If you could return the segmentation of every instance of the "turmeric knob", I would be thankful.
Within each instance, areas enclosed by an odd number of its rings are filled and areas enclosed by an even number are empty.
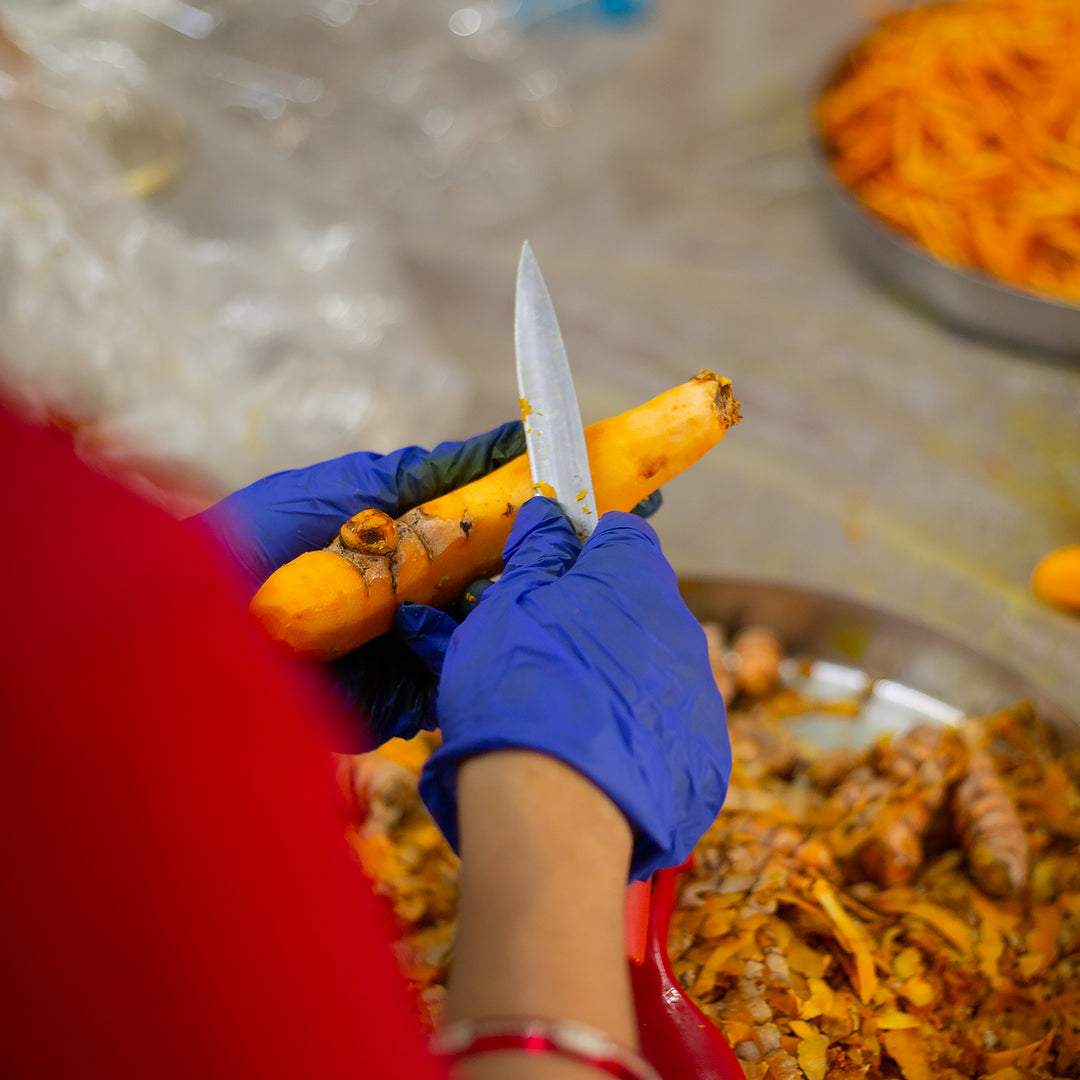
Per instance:
[[[1080,545],[1071,545],[1056,550],[1045,556],[1037,565],[1032,576],[1032,587],[1035,594],[1045,601],[1066,609],[1080,611]]]
[[[362,511],[351,518],[340,529],[340,539],[342,544],[351,550],[370,555],[386,555],[394,551],[398,543],[398,535],[395,523],[389,515],[377,509],[370,508]]]
[[[741,631],[734,640],[733,648],[739,659],[735,674],[736,685],[740,691],[755,699],[765,697],[774,690],[779,678],[780,666],[784,656],[784,650],[776,634],[767,628],[751,626]]]

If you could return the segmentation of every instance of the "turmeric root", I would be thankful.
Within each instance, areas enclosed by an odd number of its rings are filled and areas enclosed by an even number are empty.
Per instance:
[[[1063,608],[1080,612],[1080,544],[1063,547],[1050,553],[1040,560],[1033,573],[1031,585],[1035,594],[1045,601]]]
[[[250,609],[268,633],[302,655],[325,661],[342,655],[389,630],[398,604],[405,601],[441,605],[456,597],[470,581],[496,571],[518,507],[533,494],[527,458],[523,455],[488,475],[412,510],[394,522],[375,511],[363,511],[344,525],[341,535],[325,549],[304,554],[273,573],[256,594]],[[691,380],[630,411],[589,426],[586,436],[598,512],[630,509],[713,447],[740,417],[728,380],[703,370]]]
[[[749,697],[759,699],[768,695],[776,686],[784,653],[780,640],[774,632],[766,628],[752,626],[744,629],[737,634],[733,642],[733,648],[739,660],[735,673],[736,687]]]
[[[990,755],[981,749],[972,753],[964,779],[957,787],[954,798],[955,811],[971,875],[988,895],[999,897],[1015,896],[1025,887],[1028,874],[1028,845],[1016,807],[1007,793]]]
[[[962,766],[965,754],[961,740],[936,724],[924,723],[891,741],[881,744],[873,754],[874,769],[867,765],[860,766],[833,792],[832,800],[851,812],[840,828],[849,841],[837,840],[842,853],[852,844],[856,845],[850,853],[865,876],[883,887],[909,882],[924,862],[923,843],[938,810],[942,808],[949,786]]]

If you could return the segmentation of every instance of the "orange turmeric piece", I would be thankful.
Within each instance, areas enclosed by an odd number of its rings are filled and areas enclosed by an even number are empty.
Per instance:
[[[252,613],[269,635],[309,658],[327,660],[340,656],[389,630],[399,603],[406,601],[441,606],[456,597],[471,581],[496,571],[518,507],[533,495],[527,458],[522,455],[486,476],[412,510],[394,522],[373,511],[363,511],[347,522],[339,537],[325,549],[303,554],[276,571],[261,587],[250,604]],[[692,379],[627,412],[588,426],[586,437],[598,511],[628,510],[709,451],[739,419],[739,407],[728,380],[703,370]]]
[[[1063,547],[1049,553],[1040,560],[1033,572],[1031,586],[1036,595],[1051,604],[1080,613],[1080,544]]]
[[[819,102],[816,119],[836,175],[874,215],[940,259],[983,272],[1013,285],[1080,304],[1080,17],[1080,6],[1067,0],[966,0],[924,4],[887,15],[867,38],[852,51]]]

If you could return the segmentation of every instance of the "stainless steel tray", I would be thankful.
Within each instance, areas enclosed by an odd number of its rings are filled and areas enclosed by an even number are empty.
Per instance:
[[[826,227],[838,248],[871,279],[890,292],[959,331],[1029,350],[1037,350],[1080,359],[1080,305],[1005,284],[988,275],[937,259],[898,231],[877,220],[835,176],[812,113],[820,96],[842,67],[842,60],[819,85],[810,109],[811,142]]]
[[[800,687],[825,698],[858,697],[865,703],[856,720],[811,714],[800,721],[804,735],[820,746],[862,744],[879,734],[902,729],[924,718],[953,723],[967,716],[985,715],[1026,699],[1068,745],[1080,745],[1080,719],[1070,716],[1038,689],[1004,665],[924,625],[852,599],[791,586],[748,581],[687,579],[680,582],[683,595],[692,612],[702,621],[717,621],[730,632],[752,623],[768,625],[781,635],[790,656],[807,658],[811,666],[790,665],[787,678],[800,681]]]

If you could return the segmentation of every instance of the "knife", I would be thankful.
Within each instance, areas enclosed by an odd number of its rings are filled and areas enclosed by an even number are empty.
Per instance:
[[[552,301],[529,242],[523,243],[516,284],[514,333],[520,406],[534,491],[557,499],[582,542],[591,535],[597,524],[596,505],[583,427],[569,364]],[[640,966],[646,957],[650,906],[650,882],[634,881],[627,886],[624,917],[626,955]]]
[[[597,521],[596,504],[582,422],[567,355],[551,298],[529,242],[523,243],[516,283],[514,332],[519,401],[534,492],[556,499],[583,542],[594,531]]]

